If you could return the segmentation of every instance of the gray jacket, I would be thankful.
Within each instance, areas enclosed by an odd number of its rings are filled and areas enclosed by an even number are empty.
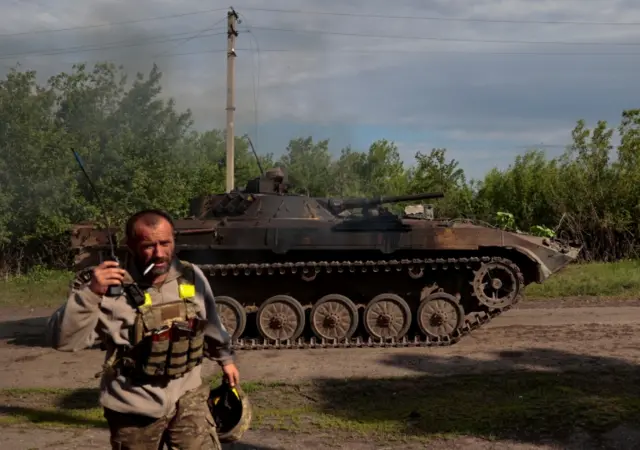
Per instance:
[[[73,283],[66,303],[49,318],[47,333],[52,347],[61,351],[77,351],[91,347],[97,336],[101,339],[107,350],[105,361],[114,353],[117,345],[129,345],[129,327],[134,323],[136,312],[123,298],[100,297],[91,291],[87,280],[78,275]],[[186,392],[201,386],[201,364],[178,379],[170,380],[166,386],[148,385],[134,385],[122,375],[117,376],[108,370],[102,374],[100,402],[105,407],[119,412],[140,414],[158,418],[174,413],[175,403]],[[216,310],[215,299],[210,285],[200,268],[194,265],[196,300],[200,307],[199,315],[209,320],[205,332],[205,339],[209,354],[209,358],[223,365],[233,362],[233,353],[230,336],[222,324]],[[166,279],[162,285],[145,289],[151,296],[154,305],[179,300],[178,278],[182,272],[182,263],[177,259],[173,262]],[[141,276],[133,266],[126,269],[135,281]]]

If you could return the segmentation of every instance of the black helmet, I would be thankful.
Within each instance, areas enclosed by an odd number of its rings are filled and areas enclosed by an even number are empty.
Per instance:
[[[208,405],[217,428],[218,437],[221,443],[227,443],[239,440],[250,425],[252,417],[252,411],[248,396],[244,393],[239,385],[231,387],[225,377],[221,385],[211,390],[208,399]]]

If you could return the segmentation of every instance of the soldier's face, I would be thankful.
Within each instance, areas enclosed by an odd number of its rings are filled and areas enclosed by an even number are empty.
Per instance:
[[[133,250],[143,270],[153,262],[155,263],[154,268],[148,274],[158,276],[164,274],[169,270],[171,262],[174,256],[175,246],[173,231],[170,223],[163,219],[154,226],[149,226],[139,222],[135,228],[136,239],[132,244]]]

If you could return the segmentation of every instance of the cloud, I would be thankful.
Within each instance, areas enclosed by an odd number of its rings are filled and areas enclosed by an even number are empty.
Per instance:
[[[232,4],[241,15],[236,64],[236,125],[239,132],[254,132],[256,117],[260,123],[260,144],[267,152],[286,146],[286,130],[322,129],[326,133],[316,139],[333,138],[337,145],[356,144],[367,147],[361,127],[394,129],[397,135],[410,132],[412,139],[402,139],[405,150],[413,145],[456,148],[456,157],[477,169],[479,157],[489,165],[504,161],[501,151],[513,155],[529,145],[542,143],[557,146],[567,142],[577,119],[584,118],[592,125],[600,118],[616,123],[623,109],[637,107],[638,90],[636,77],[640,70],[640,26],[614,24],[621,22],[640,22],[640,4],[627,0],[558,1],[528,0],[478,0],[471,3],[465,0],[355,0],[351,2],[298,0],[242,1]],[[179,108],[192,108],[198,127],[223,127],[225,120],[226,4],[212,3],[139,0],[132,2],[109,0],[40,0],[6,3],[0,23],[0,66],[6,70],[19,61],[22,68],[37,69],[42,81],[80,61],[110,60],[124,64],[127,72],[148,71],[155,60],[164,74],[164,94],[176,98]],[[344,15],[294,13],[298,11],[336,12]],[[33,31],[60,28],[77,28],[50,33]],[[93,26],[125,21],[130,23],[107,26]],[[362,13],[380,17],[360,17]],[[574,22],[600,22],[587,25]]]

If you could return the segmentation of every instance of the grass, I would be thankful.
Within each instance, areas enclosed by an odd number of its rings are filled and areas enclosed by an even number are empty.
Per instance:
[[[612,263],[573,264],[567,267],[563,271],[552,277],[542,284],[534,284],[527,287],[526,293],[528,298],[540,298],[583,297],[587,296],[602,297],[611,297],[629,299],[635,299],[640,297],[640,260],[625,260]]]
[[[70,283],[73,277],[71,272],[38,269],[33,271],[26,275],[13,277],[4,281],[0,281],[0,306],[27,306],[56,307],[63,303],[67,295]]]
[[[622,371],[617,374],[540,373],[524,372],[519,373],[454,376],[446,378],[425,377],[350,380],[318,380],[304,384],[254,383],[242,385],[252,400],[254,416],[251,429],[291,431],[299,433],[330,431],[347,435],[390,440],[414,439],[423,440],[461,436],[473,436],[491,439],[511,439],[534,442],[541,438],[565,439],[578,429],[597,435],[623,424],[640,424],[640,385],[636,374]],[[21,424],[64,427],[107,427],[97,403],[98,391],[93,389],[4,389],[0,394],[0,425]]]
[[[528,298],[540,300],[567,297],[612,297],[626,299],[640,298],[640,260],[628,260],[612,263],[602,263],[580,264],[571,265],[560,273],[552,277],[542,284],[535,284],[527,287],[526,292]],[[58,271],[37,270],[26,275],[12,278],[6,281],[0,281],[0,306],[36,306],[50,307],[59,306],[67,294],[68,287],[72,276],[71,272]]]

